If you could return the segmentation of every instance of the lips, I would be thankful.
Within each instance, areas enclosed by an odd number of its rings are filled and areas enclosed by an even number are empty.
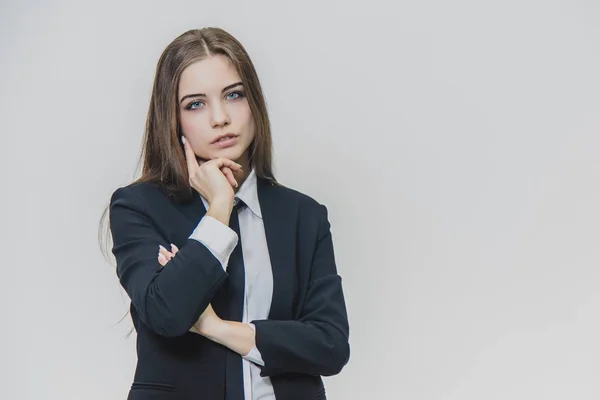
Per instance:
[[[226,134],[220,135],[214,140],[213,140],[212,144],[219,142],[221,139],[225,139],[234,138],[238,137],[238,135],[232,133],[228,133]]]

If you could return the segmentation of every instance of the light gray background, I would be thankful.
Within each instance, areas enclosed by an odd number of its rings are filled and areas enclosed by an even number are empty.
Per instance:
[[[351,322],[351,361],[339,376],[325,379],[330,399],[490,400],[495,399],[598,399],[600,395],[600,231],[600,75],[600,4],[596,1],[551,0],[465,1],[211,1],[60,1],[2,1],[0,11],[0,127],[2,134],[2,308],[0,397],[4,399],[124,399],[135,367],[134,338],[123,339],[131,325],[129,318],[117,324],[129,305],[111,266],[102,258],[96,236],[99,217],[113,190],[133,180],[156,62],[163,48],[184,30],[207,25],[222,26],[241,40],[254,60],[265,91],[273,127],[277,176],[284,184],[309,194],[328,206]]]

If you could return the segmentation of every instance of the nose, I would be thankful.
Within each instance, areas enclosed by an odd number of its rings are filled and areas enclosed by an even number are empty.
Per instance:
[[[216,103],[212,108],[211,123],[213,128],[222,126],[226,126],[230,124],[230,118],[225,106],[221,103]]]

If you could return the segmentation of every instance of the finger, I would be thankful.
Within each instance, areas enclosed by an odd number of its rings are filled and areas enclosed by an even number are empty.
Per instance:
[[[237,187],[239,185],[238,184],[233,174],[232,170],[228,167],[222,167],[221,170],[227,178],[229,182],[233,187]]]
[[[186,161],[188,168],[188,172],[191,176],[199,166],[196,156],[187,139],[186,140],[184,136],[182,136],[184,142],[184,146]]]
[[[224,158],[218,158],[213,160],[212,160],[216,165],[219,169],[223,167],[228,167],[232,169],[233,170],[241,170],[242,166],[239,164],[231,160]]]
[[[241,168],[236,170],[235,169],[233,170],[232,171],[235,177],[235,175],[243,176],[244,171]]]
[[[224,167],[223,170],[223,172],[229,181],[232,186],[237,188],[238,186],[238,184],[233,172],[230,168],[226,167]]]
[[[165,256],[159,253],[158,258],[159,263],[164,267],[168,262],[168,261],[165,257]]]
[[[171,253],[165,248],[161,245],[159,247],[159,254],[161,254],[168,260],[170,260],[172,258],[173,254]]]
[[[171,244],[171,248],[173,255],[177,254],[177,253],[179,250],[177,246],[173,244]]]

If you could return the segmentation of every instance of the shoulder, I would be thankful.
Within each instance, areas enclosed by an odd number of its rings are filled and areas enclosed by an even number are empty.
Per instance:
[[[319,219],[327,219],[327,213],[328,213],[326,205],[317,200],[316,198],[311,195],[290,187],[285,186],[279,183],[271,184],[273,183],[268,183],[272,189],[277,195],[281,202],[290,206],[297,208],[301,217],[308,217],[313,216]]]
[[[119,205],[124,205],[131,206],[149,202],[153,199],[161,199],[166,195],[164,189],[156,183],[148,182],[141,182],[137,181],[124,186],[118,187],[112,194],[110,200],[110,206]]]

